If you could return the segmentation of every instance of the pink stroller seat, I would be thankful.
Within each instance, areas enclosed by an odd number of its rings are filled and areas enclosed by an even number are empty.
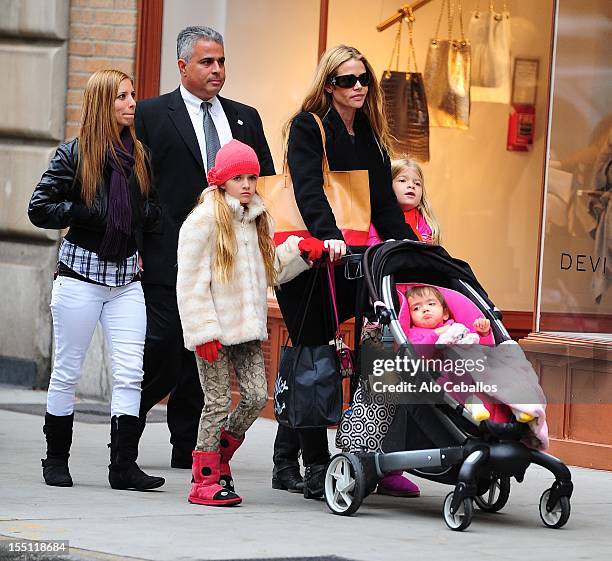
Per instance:
[[[468,298],[464,295],[454,290],[433,285],[428,286],[434,286],[441,292],[447,303],[455,321],[461,323],[470,328],[476,319],[485,317],[482,311]],[[424,286],[424,283],[398,283],[396,285],[400,306],[398,317],[400,324],[405,334],[411,326],[411,321],[409,309],[405,293],[408,289],[417,286]],[[491,415],[491,420],[497,422],[506,422],[510,420],[511,416],[511,410],[504,404],[497,402],[491,398],[485,399],[485,406],[489,411]],[[485,337],[481,338],[480,344],[495,345],[495,340],[492,332]]]
[[[438,289],[443,295],[456,322],[461,323],[470,329],[476,319],[485,317],[482,312],[468,297],[454,290],[433,285],[428,285]],[[398,283],[396,287],[400,304],[398,318],[401,326],[405,333],[411,327],[411,323],[409,309],[405,295],[406,290],[415,286],[424,286],[424,283]],[[486,344],[495,345],[495,340],[492,331],[485,337],[481,338],[481,344]]]

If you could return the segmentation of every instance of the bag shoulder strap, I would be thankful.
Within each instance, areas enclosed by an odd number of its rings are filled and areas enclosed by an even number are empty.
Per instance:
[[[330,170],[327,156],[326,147],[326,137],[322,121],[318,115],[313,112],[309,113],[312,115],[319,128],[322,140],[323,152],[323,157],[322,166],[324,172],[329,172]]]
[[[503,15],[507,14],[509,17],[509,13],[507,0],[502,1],[502,15]],[[491,14],[495,13],[495,4],[494,0],[490,0],[489,3],[489,11]],[[477,0],[475,9],[475,13],[479,14],[480,10],[480,0]]]
[[[400,50],[401,40],[401,36],[403,17],[398,24],[398,28],[394,43],[394,46],[392,51],[391,56],[387,69],[383,75],[388,79],[391,75],[391,70],[394,57],[396,57],[395,72],[399,71]]]
[[[330,297],[332,308],[333,313],[335,321],[335,339],[341,338],[339,319],[337,308],[335,285],[334,270],[334,265],[329,259],[325,262],[330,292]]]
[[[448,26],[448,39],[450,42],[453,38],[453,27],[455,16],[456,14],[459,21],[461,38],[461,43],[466,43],[463,24],[463,17],[462,0],[442,0],[441,10],[438,19],[436,27],[436,32],[434,41],[439,41],[440,39],[439,35],[440,27],[443,15],[446,7]]]

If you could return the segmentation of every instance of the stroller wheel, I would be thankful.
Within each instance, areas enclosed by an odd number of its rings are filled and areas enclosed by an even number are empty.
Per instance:
[[[547,489],[541,496],[539,506],[540,517],[545,525],[550,528],[559,528],[565,525],[569,518],[571,510],[569,497],[565,496],[561,496],[558,501],[549,512],[547,508],[547,503],[550,495],[551,489]]]
[[[336,454],[330,461],[325,477],[324,495],[328,506],[334,514],[343,515],[349,515],[357,511],[363,500],[365,489],[365,475],[359,458],[353,454],[348,453]]]
[[[509,477],[494,477],[490,482],[487,491],[481,495],[474,497],[474,500],[477,506],[482,510],[488,512],[496,512],[502,509],[506,504],[509,497],[511,485]]]
[[[471,498],[467,497],[463,499],[455,513],[451,513],[451,504],[454,492],[451,492],[446,496],[443,507],[443,515],[446,525],[451,529],[457,531],[461,531],[467,528],[470,524],[472,520],[474,512],[473,502]]]

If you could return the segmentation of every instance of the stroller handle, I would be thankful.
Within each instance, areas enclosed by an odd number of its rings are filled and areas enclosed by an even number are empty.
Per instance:
[[[363,277],[363,269],[362,265],[364,253],[350,251],[352,250],[347,245],[347,253],[340,258],[339,262],[344,265],[344,275],[346,279],[351,280],[359,279]]]

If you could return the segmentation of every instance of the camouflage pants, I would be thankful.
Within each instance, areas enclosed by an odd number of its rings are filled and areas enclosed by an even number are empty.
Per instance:
[[[197,364],[205,401],[200,420],[196,447],[197,451],[217,451],[219,447],[220,431],[222,427],[238,438],[242,438],[247,430],[256,419],[268,399],[267,384],[261,341],[252,341],[244,343],[221,347],[218,360],[211,364],[196,356]],[[240,385],[241,399],[235,410],[230,413],[231,401],[230,374],[232,366],[235,371]]]

